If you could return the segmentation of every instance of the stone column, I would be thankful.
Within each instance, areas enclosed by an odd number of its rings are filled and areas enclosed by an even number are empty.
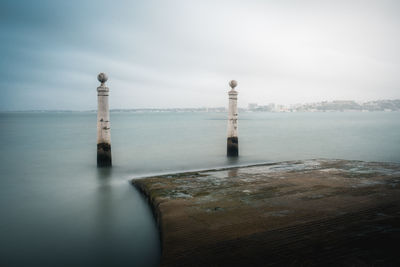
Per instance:
[[[230,157],[237,157],[238,155],[239,150],[238,145],[238,119],[237,98],[238,92],[234,89],[237,85],[237,81],[233,80],[229,82],[229,84],[232,89],[228,92],[229,97],[228,120],[227,143],[227,156]]]
[[[110,121],[109,116],[109,103],[108,105],[109,88],[105,86],[105,82],[109,79],[105,73],[100,73],[97,78],[101,84],[97,89],[98,95],[98,101],[97,124],[97,167],[107,167],[112,165],[111,148]]]

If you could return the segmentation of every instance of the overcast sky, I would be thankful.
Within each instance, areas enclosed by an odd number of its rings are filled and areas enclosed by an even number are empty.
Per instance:
[[[353,99],[359,101],[400,98],[400,1],[350,1],[303,1],[206,1],[170,0],[150,1],[72,1],[38,0],[34,1],[0,0],[0,91],[0,110],[63,109],[85,110],[96,109],[96,88],[99,84],[96,77],[99,72],[105,72],[109,75],[110,108],[179,107],[203,107],[226,106],[229,79],[238,80],[239,106],[245,107],[250,102],[265,104],[272,102],[286,104],[338,99],[342,100]]]

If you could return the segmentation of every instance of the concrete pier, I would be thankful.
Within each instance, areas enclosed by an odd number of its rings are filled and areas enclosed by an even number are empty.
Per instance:
[[[97,167],[108,167],[112,165],[111,148],[110,121],[109,114],[109,103],[108,105],[109,88],[105,86],[105,82],[109,79],[105,73],[100,73],[97,78],[101,84],[97,89],[98,95],[98,102],[97,125]]]
[[[229,97],[228,122],[227,143],[227,156],[230,157],[237,157],[239,153],[238,140],[238,117],[237,102],[237,98],[238,92],[234,90],[237,85],[237,81],[233,80],[229,82],[231,89],[228,93]]]
[[[133,184],[148,197],[159,225],[162,244],[162,255],[161,266],[400,266],[398,247],[400,236],[400,164],[338,160],[307,160],[276,163],[238,168],[174,174],[133,180]]]

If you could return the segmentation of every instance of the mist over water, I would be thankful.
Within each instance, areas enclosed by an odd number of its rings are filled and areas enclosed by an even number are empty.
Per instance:
[[[160,243],[156,225],[147,202],[129,182],[132,178],[155,174],[266,162],[315,158],[336,158],[375,161],[400,162],[400,129],[399,112],[375,112],[371,113],[351,112],[319,113],[239,113],[239,159],[233,160],[226,159],[226,113],[171,113],[111,113],[111,130],[113,165],[112,169],[97,169],[96,164],[96,113],[0,113],[0,211],[2,215],[0,222],[0,265],[5,266],[157,266],[160,258]]]

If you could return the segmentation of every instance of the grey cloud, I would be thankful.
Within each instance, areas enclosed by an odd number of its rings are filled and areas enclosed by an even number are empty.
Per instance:
[[[53,109],[58,106],[64,109],[95,109],[96,74],[102,70],[110,75],[109,85],[112,91],[111,108],[221,106],[226,104],[227,80],[234,78],[238,80],[240,94],[239,105],[244,106],[249,102],[266,103],[270,102],[289,103],[339,99],[367,100],[381,98],[400,98],[399,51],[400,37],[397,33],[400,23],[400,5],[394,1],[156,1],[42,1],[2,1],[1,35],[0,89],[4,97],[0,101],[0,110],[21,109]]]

